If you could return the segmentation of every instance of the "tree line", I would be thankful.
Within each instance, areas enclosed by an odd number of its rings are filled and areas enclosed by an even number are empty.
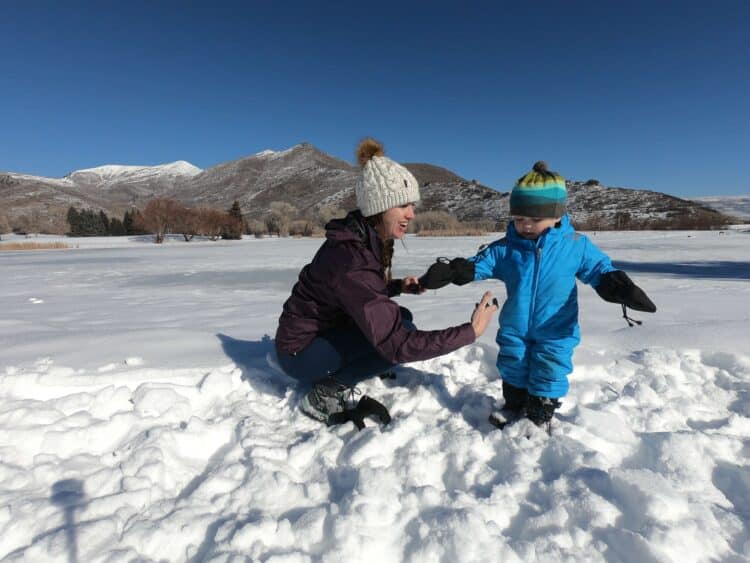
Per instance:
[[[240,239],[243,235],[262,236],[323,236],[325,226],[331,219],[345,216],[345,211],[335,206],[318,206],[300,212],[288,202],[272,202],[263,218],[246,218],[238,201],[234,201],[230,209],[224,210],[207,207],[188,208],[174,199],[156,198],[149,201],[142,210],[134,208],[125,212],[122,219],[111,218],[103,211],[70,207],[67,214],[67,221],[70,227],[68,236],[90,236],[153,235],[155,242],[162,243],[168,234],[181,235],[188,242],[196,235],[214,239]],[[699,210],[693,213],[656,219],[635,217],[626,212],[619,212],[609,217],[588,217],[584,219],[572,218],[578,230],[699,229],[713,228],[723,225],[727,219],[709,210]],[[426,210],[419,213],[410,226],[411,233],[429,236],[456,236],[477,235],[487,232],[505,230],[506,221],[485,221],[461,222],[447,212]]]
[[[187,242],[197,235],[214,240],[223,239],[227,240],[240,239],[245,234],[261,237],[266,235],[287,236],[314,236],[323,232],[323,226],[332,218],[346,214],[336,207],[320,207],[299,218],[297,208],[286,202],[272,202],[264,219],[249,219],[245,217],[238,201],[234,201],[229,210],[221,210],[204,206],[190,209],[174,199],[164,198],[155,198],[148,201],[142,210],[134,208],[125,212],[122,219],[111,218],[103,211],[70,207],[66,217],[69,227],[68,236],[92,236],[153,235],[156,243],[162,243],[169,234],[182,235]]]
[[[154,198],[147,203],[143,210],[133,208],[125,212],[122,219],[108,217],[105,212],[88,209],[80,210],[70,206],[66,218],[70,228],[67,236],[98,236],[153,235],[156,243],[163,243],[167,234],[180,234],[189,242],[195,235],[206,236],[212,240],[241,238],[244,224],[239,202],[235,201],[231,208],[225,211],[207,207],[189,208],[172,199],[164,198]]]

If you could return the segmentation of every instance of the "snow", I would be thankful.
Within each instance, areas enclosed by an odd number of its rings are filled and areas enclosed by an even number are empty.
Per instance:
[[[14,179],[22,181],[41,182],[47,183],[62,187],[70,187],[75,185],[73,181],[69,177],[59,178],[50,178],[20,173],[8,172],[7,175]]]
[[[273,160],[281,158],[289,154],[301,145],[296,145],[291,147],[284,150],[278,151],[267,149],[261,151],[253,155],[254,157],[265,158],[263,159]]]
[[[76,183],[88,183],[105,184],[124,181],[130,182],[139,181],[162,176],[186,176],[191,177],[200,174],[203,170],[186,161],[181,160],[166,164],[154,166],[139,166],[110,164],[92,168],[77,170],[65,177]]]
[[[295,390],[275,366],[272,341],[278,315],[299,271],[321,243],[320,239],[257,239],[153,243],[146,238],[62,239],[75,247],[67,250],[1,253],[0,329],[0,560],[5,561],[486,561],[748,561],[750,557],[750,356],[746,331],[750,317],[750,233],[739,229],[723,232],[676,232],[590,233],[594,241],[628,271],[660,307],[657,314],[633,313],[644,325],[628,328],[617,306],[603,302],[588,287],[580,287],[582,342],[576,353],[570,394],[564,399],[551,436],[524,421],[499,432],[486,421],[492,405],[502,401],[495,365],[495,325],[474,345],[442,357],[397,368],[397,380],[370,379],[359,387],[389,406],[394,421],[385,428],[371,423],[360,433],[351,424],[328,429],[298,413]],[[491,281],[399,298],[421,328],[439,328],[464,322],[478,296],[488,288],[503,298],[502,285]],[[409,238],[395,250],[396,274],[420,273],[438,256],[469,255],[492,237]],[[4,236],[0,245],[19,240]]]
[[[728,215],[745,219],[750,218],[750,194],[745,195],[727,196],[709,196],[693,198],[693,200],[704,205],[708,206]]]

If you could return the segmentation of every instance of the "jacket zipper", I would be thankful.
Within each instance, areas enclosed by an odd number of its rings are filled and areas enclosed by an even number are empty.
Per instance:
[[[535,251],[535,257],[534,270],[532,284],[532,290],[530,302],[529,319],[529,328],[533,327],[534,312],[536,299],[541,257],[542,257],[542,247],[537,247]]]

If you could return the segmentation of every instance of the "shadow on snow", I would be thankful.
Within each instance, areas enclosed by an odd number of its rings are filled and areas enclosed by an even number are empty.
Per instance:
[[[681,277],[734,280],[750,280],[750,262],[718,261],[704,261],[682,262],[677,263],[667,262],[644,263],[638,262],[616,261],[612,264],[617,268],[630,272],[661,274],[666,274]]]

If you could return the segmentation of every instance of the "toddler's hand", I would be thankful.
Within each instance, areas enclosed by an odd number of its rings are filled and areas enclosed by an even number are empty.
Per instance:
[[[402,280],[402,293],[419,294],[423,293],[427,290],[420,283],[419,278],[415,276],[408,276]]]

